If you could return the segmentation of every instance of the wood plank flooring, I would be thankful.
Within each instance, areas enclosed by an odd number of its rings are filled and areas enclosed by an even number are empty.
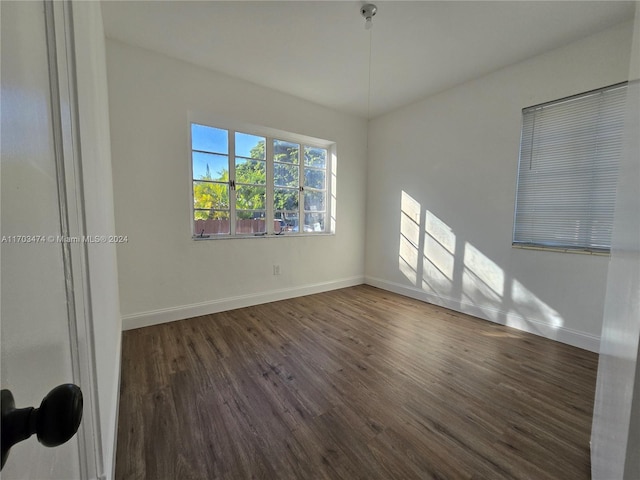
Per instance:
[[[116,470],[116,479],[305,479],[590,479],[589,442],[598,355],[364,285],[125,332]]]

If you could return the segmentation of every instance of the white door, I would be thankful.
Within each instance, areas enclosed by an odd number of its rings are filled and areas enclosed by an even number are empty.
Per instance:
[[[62,241],[76,222],[77,210],[68,207],[77,201],[72,183],[73,172],[69,170],[69,146],[73,144],[71,114],[67,74],[59,69],[64,61],[65,18],[61,4],[38,2],[14,2],[2,0],[0,4],[1,36],[1,88],[0,95],[1,133],[1,252],[1,387],[12,391],[17,407],[39,406],[42,399],[53,387],[63,383],[76,383],[82,385],[85,402],[82,426],[77,435],[65,444],[56,448],[47,448],[38,443],[35,435],[13,447],[1,475],[3,479],[86,479],[96,457],[84,446],[91,445],[93,433],[91,392],[86,392],[81,380],[82,372],[78,323],[81,316],[77,308],[84,300],[76,278],[78,253],[73,250],[77,245]]]

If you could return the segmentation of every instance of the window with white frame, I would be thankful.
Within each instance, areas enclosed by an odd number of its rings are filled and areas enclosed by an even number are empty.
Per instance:
[[[524,109],[523,116],[513,238],[513,245],[595,253],[607,253],[610,248],[618,169],[622,147],[625,110],[626,83],[608,87]]]
[[[331,163],[329,159],[332,145],[298,140],[295,135],[262,135],[257,132],[247,132],[191,123],[193,221],[193,234],[195,238],[216,238],[238,236],[249,236],[326,233],[331,231],[331,220],[329,216]]]

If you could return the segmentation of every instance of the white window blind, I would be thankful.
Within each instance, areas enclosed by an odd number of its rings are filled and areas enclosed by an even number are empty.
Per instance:
[[[524,109],[518,174],[513,241],[514,245],[609,252],[610,246],[618,168],[621,151],[625,109],[626,84],[619,84],[594,91]]]

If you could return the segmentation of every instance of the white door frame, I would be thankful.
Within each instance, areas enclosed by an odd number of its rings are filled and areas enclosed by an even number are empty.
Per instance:
[[[57,180],[61,235],[69,240],[62,242],[66,294],[67,300],[73,381],[82,389],[84,401],[83,420],[78,431],[78,441],[81,479],[105,479],[102,453],[94,349],[87,250],[82,175],[82,161],[79,140],[78,106],[72,5],[71,1],[55,2],[44,0],[44,6],[50,83],[53,132]]]

